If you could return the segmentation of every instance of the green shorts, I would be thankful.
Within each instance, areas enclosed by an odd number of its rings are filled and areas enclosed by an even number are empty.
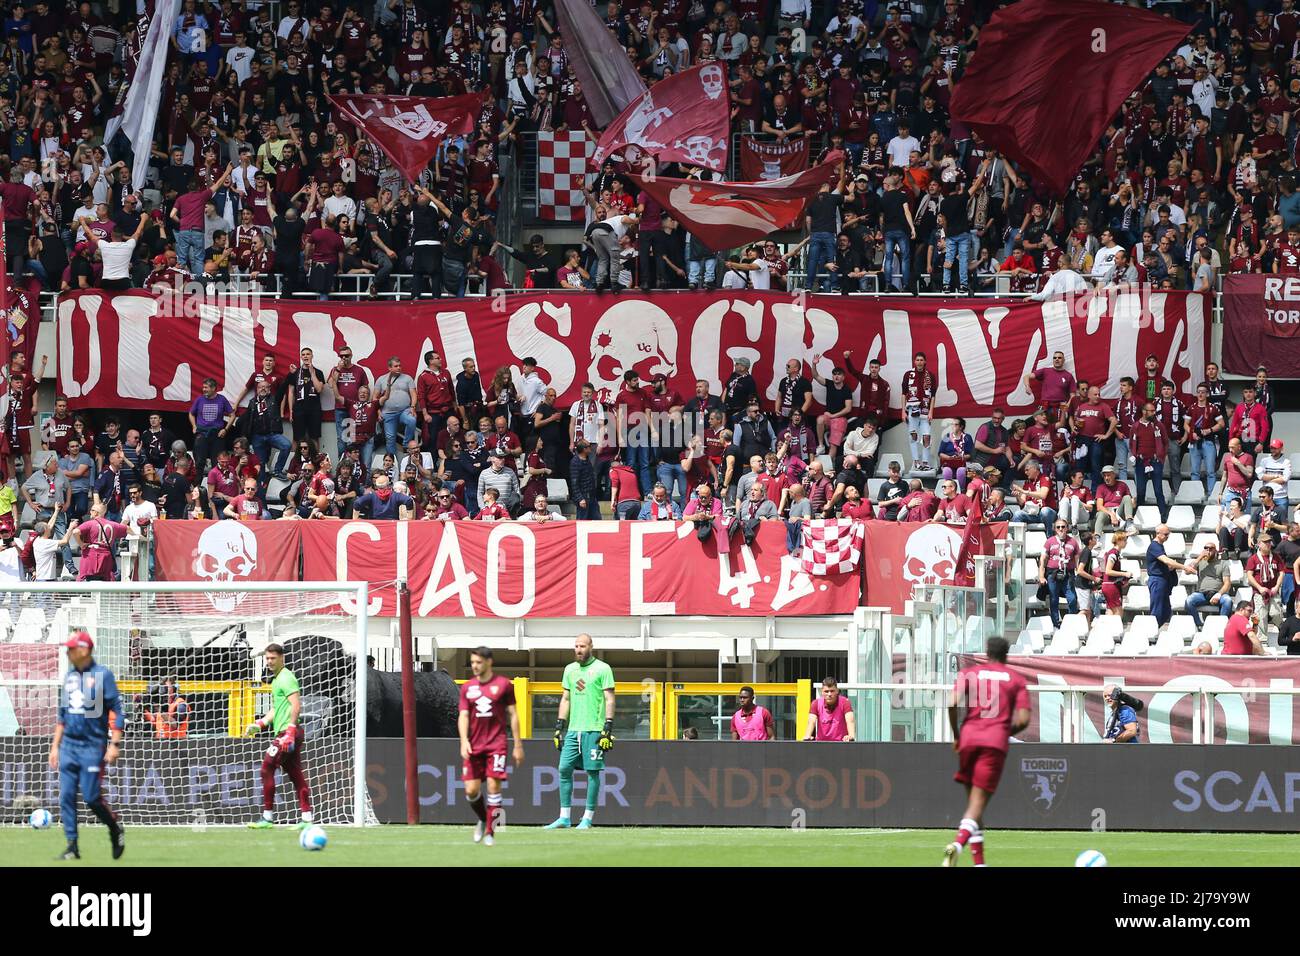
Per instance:
[[[575,769],[579,764],[587,772],[604,770],[606,752],[600,749],[598,742],[601,735],[601,731],[567,731],[559,759],[559,769],[562,771]]]

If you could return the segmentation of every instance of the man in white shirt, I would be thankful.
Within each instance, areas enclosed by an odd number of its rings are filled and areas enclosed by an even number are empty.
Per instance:
[[[596,400],[593,386],[589,382],[582,385],[582,398],[573,404],[569,410],[570,426],[570,450],[574,449],[579,439],[584,439],[596,448],[600,447],[601,430],[604,421],[605,411]]]
[[[521,411],[531,425],[533,415],[545,397],[546,387],[537,371],[535,358],[525,357],[522,361],[522,370],[520,384]]]
[[[288,0],[286,15],[281,19],[276,32],[277,38],[287,44],[292,33],[300,33],[304,41],[308,39],[311,29],[309,21],[301,14],[299,0]]]
[[[1104,229],[1101,235],[1101,244],[1094,256],[1091,278],[1098,283],[1105,281],[1117,255],[1123,250],[1116,241],[1110,229]]]
[[[1063,255],[1058,261],[1056,271],[1052,273],[1043,289],[1037,293],[1030,295],[1030,299],[1036,301],[1045,301],[1052,298],[1086,292],[1089,288],[1086,282],[1080,274],[1064,265],[1068,260]]]
[[[1269,445],[1269,452],[1259,456],[1255,464],[1255,476],[1265,487],[1273,490],[1275,503],[1279,513],[1284,515],[1289,511],[1288,483],[1291,477],[1291,461],[1283,452],[1284,444],[1282,439],[1274,438]]]
[[[722,288],[735,289],[752,288],[756,290],[770,290],[771,286],[770,263],[762,257],[760,246],[754,245],[746,249],[743,260],[739,262],[726,261],[727,272],[723,275]]]
[[[134,233],[129,237],[125,237],[118,226],[114,225],[111,232],[111,240],[101,242],[89,227],[91,220],[85,219],[81,220],[81,225],[93,248],[97,245],[100,252],[103,268],[100,287],[109,290],[122,290],[131,288],[130,265],[133,253],[146,225],[150,220],[148,216],[141,216]]]
[[[253,59],[255,52],[253,48],[248,46],[246,42],[246,34],[242,31],[235,33],[235,44],[227,50],[224,60],[226,69],[231,70],[235,73],[238,81],[241,85],[251,76]]]
[[[357,205],[354,199],[346,194],[346,185],[340,181],[333,183],[332,194],[324,201],[324,210],[328,218],[336,219],[341,215],[347,215],[349,220],[355,222],[357,210]]]
[[[127,491],[131,502],[122,510],[122,523],[128,527],[131,537],[148,537],[150,528],[158,518],[158,511],[154,504],[143,497],[140,486],[132,484]]]
[[[1195,68],[1195,78],[1191,91],[1192,102],[1201,109],[1202,115],[1210,117],[1215,104],[1215,96],[1218,86],[1216,79],[1203,65]]]
[[[906,120],[898,122],[898,134],[891,138],[886,148],[890,166],[904,169],[910,164],[910,154],[914,151],[921,151],[921,144],[914,136],[910,135],[910,127]]]
[[[57,580],[57,556],[66,543],[65,539],[54,537],[53,532],[54,525],[58,518],[62,505],[56,504],[53,516],[45,521],[37,522],[34,527],[34,537],[32,547],[35,564],[34,580],[40,582],[51,582]]]

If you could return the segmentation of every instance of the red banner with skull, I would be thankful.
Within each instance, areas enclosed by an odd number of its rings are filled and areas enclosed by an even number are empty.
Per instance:
[[[961,526],[934,523],[877,521],[865,521],[865,540],[863,548],[865,576],[863,606],[888,608],[895,613],[903,613],[905,602],[912,599],[914,587],[918,585],[952,585],[957,572],[966,529]],[[1007,530],[1005,521],[981,526],[974,554],[992,554],[994,541],[1005,538]]]
[[[345,344],[372,380],[383,375],[389,355],[399,355],[410,373],[418,374],[425,350],[438,350],[454,375],[464,359],[475,359],[485,385],[501,367],[518,373],[522,357],[533,356],[545,383],[555,388],[564,407],[580,398],[582,383],[590,381],[605,401],[617,394],[625,371],[636,369],[644,383],[660,372],[683,399],[692,395],[699,378],[718,396],[737,358],[749,358],[760,396],[771,407],[788,360],[795,358],[828,378],[847,350],[859,369],[878,357],[896,410],[901,400],[901,380],[917,350],[926,352],[937,380],[935,416],[984,414],[995,404],[1012,416],[1026,413],[1037,404],[1023,377],[1061,351],[1076,377],[1101,384],[1103,397],[1116,397],[1121,376],[1135,375],[1145,355],[1156,354],[1162,373],[1187,394],[1207,359],[1208,316],[1199,293],[1173,293],[1041,303],[1007,299],[956,300],[744,292],[602,297],[584,293],[540,292],[489,299],[434,300],[398,305],[265,299],[171,301],[139,291],[112,295],[97,291],[61,295],[58,305],[58,387],[74,408],[188,411],[205,378],[212,377],[233,401],[268,352],[282,372],[299,360],[299,348],[313,348],[315,365],[328,373]],[[813,383],[814,399],[820,404],[825,388]],[[332,410],[334,395],[327,390],[322,404]]]
[[[356,125],[373,140],[410,182],[416,182],[445,138],[465,135],[473,131],[475,122],[483,103],[482,95],[475,93],[442,98],[364,94],[327,95],[341,117]]]
[[[610,156],[621,154],[630,165],[637,166],[641,156],[654,156],[662,163],[677,162],[721,171],[725,169],[729,142],[730,102],[724,67],[711,63],[694,67],[661,80],[630,104],[604,131],[591,158],[591,166],[598,167]]]
[[[224,589],[229,585],[299,580],[300,523],[292,521],[219,521],[169,520],[154,523],[155,577],[158,581],[181,582],[210,582],[213,591],[177,600],[192,602],[194,613],[236,613],[250,596]]]

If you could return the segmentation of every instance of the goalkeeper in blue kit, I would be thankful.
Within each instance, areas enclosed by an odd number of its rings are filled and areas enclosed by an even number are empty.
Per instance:
[[[124,829],[104,798],[103,783],[106,769],[117,761],[123,736],[121,704],[115,678],[111,670],[93,660],[94,641],[86,631],[78,631],[65,643],[71,667],[65,676],[61,690],[57,725],[49,754],[49,766],[59,771],[61,819],[68,845],[58,860],[79,859],[77,806],[78,790],[94,815],[108,827],[113,859],[119,859],[125,851]]]
[[[614,675],[609,665],[593,656],[591,635],[579,634],[575,640],[575,661],[566,666],[562,680],[563,692],[554,737],[555,748],[560,751],[560,816],[545,829],[570,828],[574,769],[580,763],[588,775],[585,811],[576,829],[591,829],[601,790],[601,779],[606,753],[614,746],[613,723],[616,703]]]

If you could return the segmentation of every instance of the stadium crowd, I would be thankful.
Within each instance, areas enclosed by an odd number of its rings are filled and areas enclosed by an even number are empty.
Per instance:
[[[124,102],[130,56],[142,44],[151,4],[9,3],[0,58],[0,181],[10,266],[50,290],[167,286],[188,279],[213,287],[236,275],[292,293],[331,295],[337,274],[358,274],[371,296],[389,291],[394,273],[411,273],[411,296],[505,288],[507,253],[522,263],[530,287],[591,287],[596,263],[593,248],[548,250],[535,236],[526,248],[502,250],[495,240],[503,152],[519,158],[525,135],[540,128],[596,130],[549,5],[532,0],[463,0],[447,3],[184,2],[171,45],[154,143],[103,142],[107,124]],[[802,244],[764,242],[743,253],[707,249],[608,163],[589,179],[590,220],[612,229],[624,267],[607,285],[782,288],[801,254],[809,288],[842,290],[988,287],[1000,273],[1015,291],[1033,291],[1057,273],[1048,293],[1094,284],[1210,289],[1221,272],[1300,271],[1300,198],[1295,187],[1294,98],[1300,91],[1295,1],[1159,4],[1193,25],[1191,35],[1132,95],[1065,196],[1050,196],[946,110],[993,4],[979,0],[893,3],[797,0],[660,0],[624,6],[613,0],[604,20],[649,82],[704,61],[726,66],[732,90],[733,131],[779,140],[808,137],[812,158],[841,147],[849,156],[841,183],[809,205]],[[473,134],[448,142],[416,184],[407,184],[375,146],[335,113],[327,93],[372,92],[441,96],[490,90]],[[133,165],[149,164],[146,188],[132,189]]]

